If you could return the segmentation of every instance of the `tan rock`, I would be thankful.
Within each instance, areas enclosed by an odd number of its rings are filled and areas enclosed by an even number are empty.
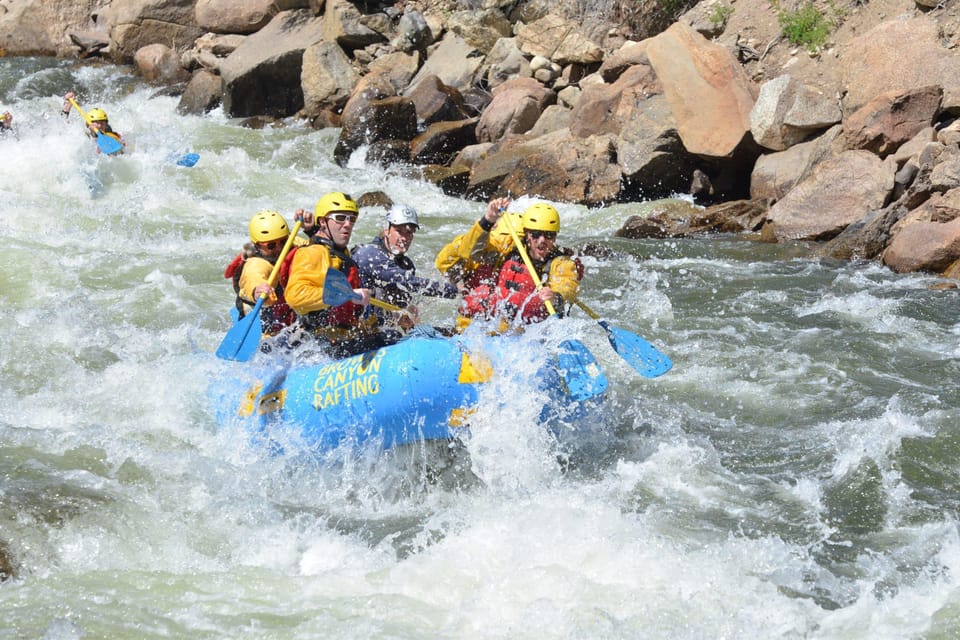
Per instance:
[[[840,49],[839,69],[847,93],[843,99],[845,111],[852,112],[880,94],[892,91],[905,91],[934,84],[944,87],[960,87],[960,52],[942,47],[937,21],[928,16],[911,17],[907,15],[888,20],[852,40]]]
[[[691,153],[715,157],[723,157],[733,153],[750,129],[750,113],[756,98],[757,89],[736,60],[726,48],[708,41],[686,24],[676,23],[666,31],[650,39],[647,45],[647,54],[663,88],[684,145]]]
[[[954,190],[941,196],[935,196],[895,225],[893,238],[882,256],[883,263],[898,272],[928,271],[938,273],[945,271],[951,264],[960,259],[960,191]]]
[[[782,242],[792,240],[824,240],[834,237],[847,226],[863,217],[869,210],[882,208],[893,187],[894,164],[881,161],[877,156],[867,151],[844,151],[824,161],[816,167],[810,176],[791,190],[771,208],[767,216],[769,228],[765,228],[766,237]]]
[[[577,23],[554,14],[547,15],[529,24],[519,26],[516,30],[519,49],[530,56],[541,55],[561,65],[572,63],[599,63],[603,58],[603,52],[601,48],[581,32]]]

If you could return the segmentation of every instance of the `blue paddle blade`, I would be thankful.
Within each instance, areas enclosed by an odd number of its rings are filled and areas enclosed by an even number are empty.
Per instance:
[[[566,384],[569,394],[574,400],[581,401],[604,394],[608,387],[608,380],[593,355],[584,344],[576,340],[564,340],[560,345],[560,351],[558,355],[558,368],[561,376]]]
[[[200,157],[199,154],[193,153],[187,153],[178,158],[176,162],[177,166],[189,167],[193,167],[198,161]]]
[[[614,350],[638,372],[645,377],[652,378],[665,374],[672,368],[672,362],[669,357],[658,350],[648,341],[636,334],[610,325],[601,320],[599,324],[608,332],[608,339]]]
[[[323,303],[330,306],[338,306],[349,301],[358,301],[363,298],[355,293],[345,274],[338,270],[331,268],[326,271],[322,299]]]
[[[123,146],[117,139],[98,131],[97,134],[97,143],[101,152],[107,155],[111,155],[123,150]]]
[[[261,329],[260,314],[265,298],[261,296],[252,310],[235,324],[227,333],[216,352],[217,357],[227,360],[248,361],[255,353],[259,346],[261,338]]]

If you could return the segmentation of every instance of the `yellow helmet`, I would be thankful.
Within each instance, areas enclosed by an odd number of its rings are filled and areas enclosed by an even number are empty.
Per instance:
[[[516,212],[504,212],[491,231],[491,235],[497,236],[501,235],[505,236],[510,235],[509,228],[512,228],[517,234],[522,234],[524,228],[521,214]]]
[[[90,122],[107,121],[108,119],[106,112],[99,108],[94,108],[88,112],[88,118]]]
[[[342,192],[330,192],[319,199],[316,205],[314,213],[316,218],[321,218],[336,212],[359,214],[358,205],[350,196]]]
[[[560,229],[560,221],[559,214],[553,206],[543,203],[538,203],[532,205],[525,210],[522,216],[523,226],[523,230],[537,230],[557,233]]]
[[[251,219],[249,225],[249,231],[250,237],[253,242],[267,242],[279,239],[283,239],[289,236],[289,229],[286,222],[278,212],[271,210],[264,210],[255,214]]]

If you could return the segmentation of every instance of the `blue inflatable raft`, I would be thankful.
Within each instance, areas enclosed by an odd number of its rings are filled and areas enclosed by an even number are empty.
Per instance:
[[[305,365],[243,363],[241,377],[212,384],[210,394],[221,429],[239,423],[259,442],[286,447],[291,441],[321,452],[344,446],[377,446],[384,449],[407,444],[455,438],[469,424],[470,416],[477,406],[483,386],[511,373],[519,361],[530,355],[532,340],[521,345],[512,337],[485,338],[479,350],[460,337],[413,336],[381,349],[341,360]],[[543,399],[541,421],[575,420],[596,408],[608,386],[607,379],[591,352],[579,340],[564,340],[552,349],[545,348],[526,389],[512,388],[516,392]]]

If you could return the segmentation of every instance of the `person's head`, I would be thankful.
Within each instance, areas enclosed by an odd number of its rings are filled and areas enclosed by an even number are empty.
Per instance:
[[[527,208],[522,215],[522,221],[524,233],[524,241],[532,258],[539,261],[544,260],[555,246],[557,234],[560,228],[559,214],[553,206],[543,203],[537,203]]]
[[[504,212],[491,231],[491,236],[497,237],[502,236],[509,237],[511,228],[517,235],[522,237],[523,233],[522,214],[518,212]]]
[[[94,108],[87,113],[89,126],[94,129],[103,130],[109,126],[107,113],[99,108]]]
[[[262,255],[273,257],[279,255],[290,233],[288,226],[284,219],[278,212],[271,210],[263,210],[254,214],[249,223],[249,236]]]
[[[12,114],[8,111],[4,111],[0,117],[0,124],[4,128],[10,128],[13,118]]]
[[[395,255],[402,255],[411,247],[415,232],[419,229],[418,214],[413,207],[403,204],[395,204],[387,212],[385,218],[384,242],[388,251]]]
[[[332,241],[335,246],[343,248],[348,244],[359,213],[358,205],[350,196],[342,192],[330,192],[320,198],[317,203],[314,211],[314,215],[319,235]]]

